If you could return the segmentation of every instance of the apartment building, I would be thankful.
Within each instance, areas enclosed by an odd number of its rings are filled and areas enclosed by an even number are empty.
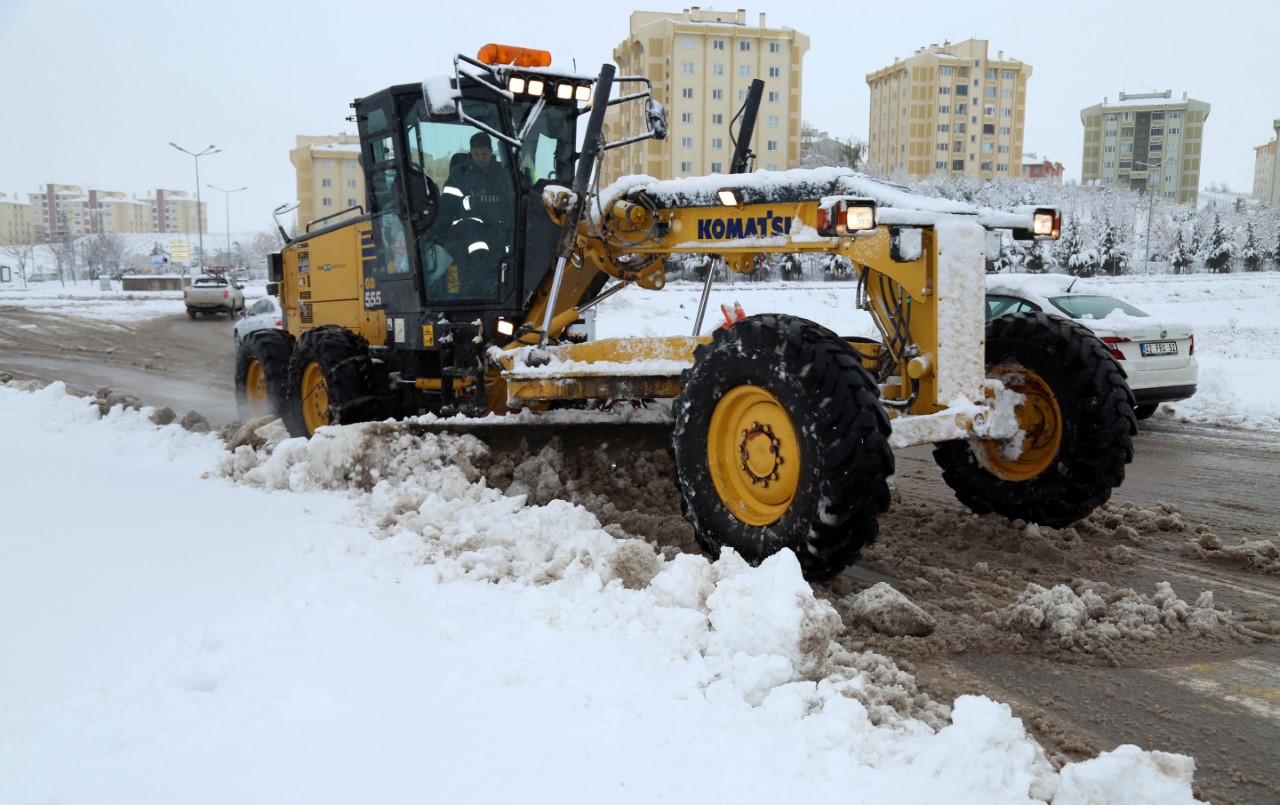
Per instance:
[[[0,193],[0,245],[7,243],[35,243],[35,224],[32,207],[29,203],[18,202],[16,195],[11,196],[5,193]]]
[[[800,164],[802,64],[811,42],[807,36],[787,27],[768,27],[764,12],[750,25],[745,10],[717,11],[694,6],[679,12],[632,12],[628,37],[612,53],[620,76],[645,76],[652,82],[653,96],[668,109],[668,135],[665,141],[649,140],[607,151],[601,177],[606,182],[628,174],[646,174],[660,179],[729,172],[738,131],[729,126],[745,100],[753,78],[765,81],[765,90],[751,142],[757,169],[784,170]],[[646,132],[645,112],[638,103],[611,106],[606,116],[606,139],[622,140]]]
[[[297,218],[301,230],[309,222],[332,216],[331,223],[356,214],[336,215],[365,204],[365,190],[363,173],[360,166],[360,148],[358,135],[349,134],[315,136],[297,135],[295,148],[290,151],[290,161],[295,166],[298,207]]]
[[[973,38],[957,43],[946,41],[917,49],[913,55],[865,75],[871,93],[866,164],[868,169],[881,175],[920,178],[936,174],[990,179],[1019,176],[1021,171],[1027,88],[1033,67],[1000,51],[991,59],[987,40]]]
[[[1149,93],[1120,93],[1117,102],[1105,97],[1103,103],[1081,109],[1084,138],[1081,182],[1131,189],[1141,193],[1154,193],[1167,200],[1181,204],[1195,204],[1197,200],[1204,125],[1210,111],[1210,104],[1186,97],[1174,98],[1172,90]]]
[[[20,239],[26,242],[40,242],[62,238],[77,238],[85,235],[139,233],[196,233],[201,226],[207,234],[207,204],[198,205],[183,191],[156,189],[143,198],[131,197],[124,193],[62,184],[47,184],[39,191],[27,195],[27,202],[23,203],[0,196],[0,238]]]
[[[1062,163],[1043,158],[1032,152],[1023,154],[1020,178],[1031,181],[1050,181],[1061,182],[1064,170]]]
[[[1273,189],[1275,181],[1275,162],[1277,140],[1273,139],[1265,145],[1255,147],[1255,164],[1252,197],[1263,201],[1272,202]]]

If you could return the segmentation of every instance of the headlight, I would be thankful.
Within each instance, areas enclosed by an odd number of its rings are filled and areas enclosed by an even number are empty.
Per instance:
[[[526,86],[526,81],[523,77],[513,76],[509,79],[508,86],[508,90],[514,94],[520,94],[525,92]]]
[[[534,78],[530,78],[527,85],[527,90],[530,95],[537,96],[541,96],[545,90],[545,84],[543,80]]]
[[[591,96],[591,87],[584,85],[576,88],[575,92],[577,101],[586,102],[590,100]]]
[[[561,82],[556,89],[556,95],[559,100],[572,100],[575,87],[573,85],[566,82]]]

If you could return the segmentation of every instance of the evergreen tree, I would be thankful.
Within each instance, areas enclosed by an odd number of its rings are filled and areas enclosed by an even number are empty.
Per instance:
[[[1246,225],[1245,242],[1241,254],[1242,261],[1247,271],[1259,271],[1264,258],[1256,240],[1252,220],[1247,220]]]
[[[1183,233],[1180,228],[1176,233],[1175,241],[1170,253],[1169,258],[1174,270],[1174,274],[1183,274],[1194,262],[1192,253],[1187,247],[1184,241]]]
[[[1225,273],[1229,272],[1234,250],[1234,245],[1228,237],[1222,226],[1220,214],[1215,213],[1213,227],[1208,240],[1206,263],[1214,273]]]
[[[1100,269],[1111,276],[1119,276],[1128,262],[1128,256],[1120,243],[1120,235],[1116,227],[1108,217],[1103,223],[1103,230],[1097,250],[1097,258]]]

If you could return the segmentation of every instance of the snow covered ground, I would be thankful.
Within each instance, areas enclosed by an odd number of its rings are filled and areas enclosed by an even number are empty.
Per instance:
[[[1125,747],[1056,772],[1005,705],[977,695],[956,700],[944,718],[890,707],[914,682],[882,657],[850,654],[832,642],[838,616],[801,578],[795,558],[785,553],[752,570],[735,557],[661,556],[645,543],[611,537],[587,511],[563,502],[534,506],[486,487],[468,467],[480,445],[468,437],[380,438],[375,425],[333,429],[309,441],[289,440],[275,425],[263,450],[244,446],[231,456],[218,438],[151,423],[148,411],[99,410],[56,384],[43,389],[0,384],[0,646],[0,803],[127,803],[504,801],[609,802],[760,802],[800,796],[854,802],[1190,802],[1193,761],[1152,748]],[[1280,430],[1280,326],[1271,310],[1280,295],[1280,274],[1098,281],[1143,308],[1196,323],[1201,393],[1156,415],[1231,427]],[[712,308],[738,300],[748,313],[784,309],[854,334],[871,327],[852,307],[852,286],[741,285],[716,290]],[[689,333],[698,291],[677,285],[661,293],[621,293],[599,317],[598,335]],[[0,305],[56,306],[70,315],[115,318],[173,314],[173,302],[91,289],[0,290]],[[377,483],[351,484],[352,471]]]

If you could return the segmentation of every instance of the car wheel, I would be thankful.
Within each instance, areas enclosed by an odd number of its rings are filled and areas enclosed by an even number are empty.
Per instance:
[[[1136,405],[1134,409],[1135,416],[1139,420],[1145,420],[1151,417],[1159,407],[1159,403],[1153,403],[1149,404],[1144,404]]]

